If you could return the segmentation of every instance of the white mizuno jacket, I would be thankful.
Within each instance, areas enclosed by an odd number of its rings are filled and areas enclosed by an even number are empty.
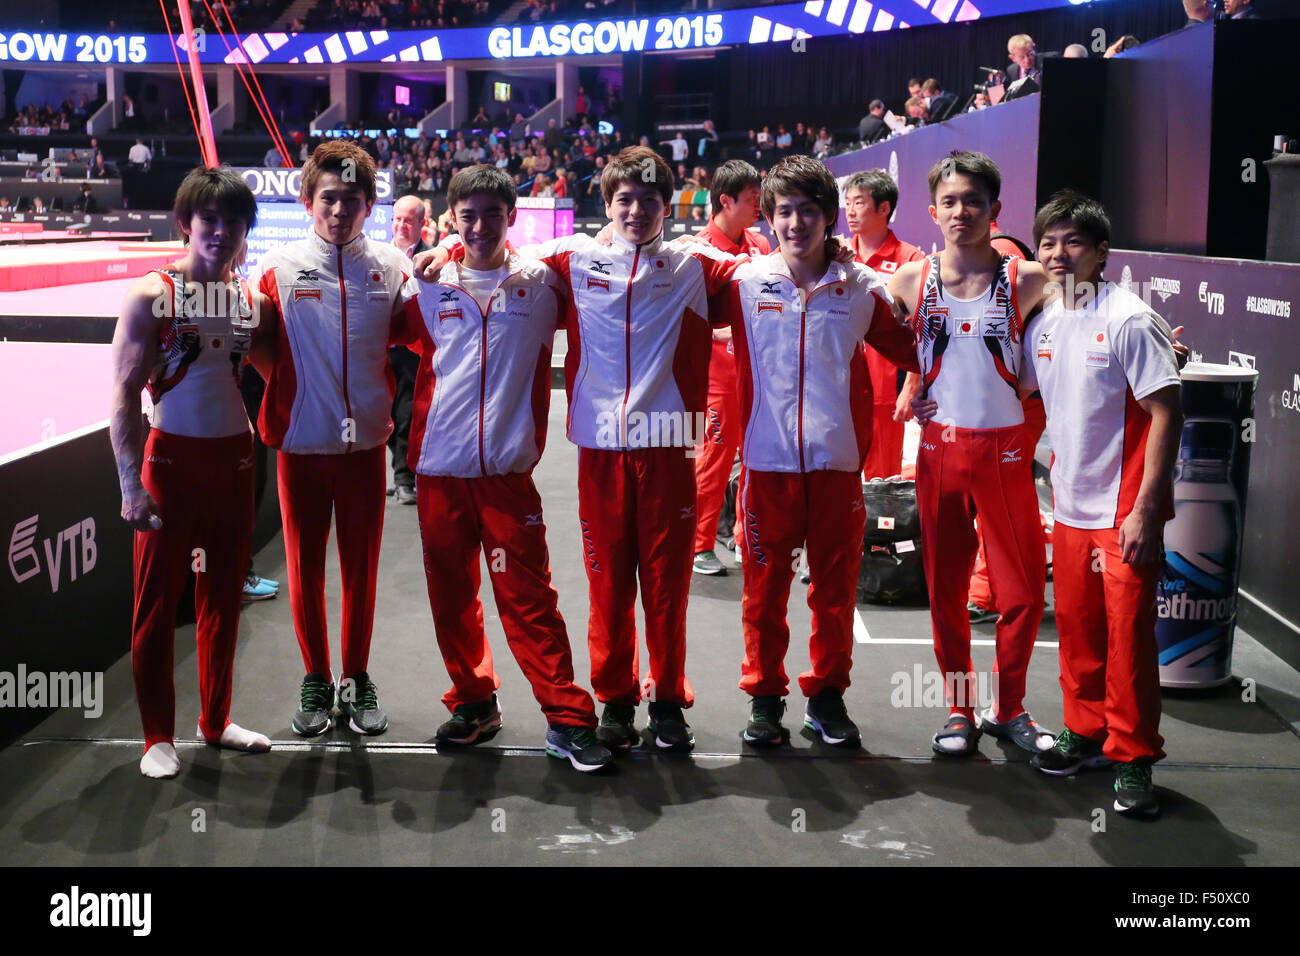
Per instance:
[[[402,289],[408,305],[394,326],[394,340],[420,354],[407,459],[412,470],[421,475],[471,477],[529,472],[536,465],[545,444],[550,396],[550,358],[560,307],[559,283],[551,269],[537,261],[510,254],[505,263],[509,273],[493,293],[486,312],[458,280],[459,265],[447,263],[434,283],[412,277]]]
[[[272,302],[277,313],[276,356],[259,417],[259,430],[267,446],[299,454],[334,454],[371,449],[385,442],[392,429],[391,412],[394,384],[387,357],[394,307],[412,267],[396,247],[371,241],[363,234],[341,248],[313,235],[272,251],[259,264],[257,286]]]

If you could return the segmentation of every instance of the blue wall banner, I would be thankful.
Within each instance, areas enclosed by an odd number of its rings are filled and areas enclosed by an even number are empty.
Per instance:
[[[197,31],[194,44],[202,63],[315,64],[350,62],[422,62],[473,59],[505,60],[691,49],[773,42],[794,42],[797,38],[876,32],[1096,2],[1103,0],[812,0],[808,2],[673,16],[591,20],[579,22],[407,31],[360,30],[331,33],[251,33],[243,38],[242,50],[231,37]],[[163,34],[54,33],[14,31],[0,34],[0,63],[173,64],[175,54],[170,37]]]

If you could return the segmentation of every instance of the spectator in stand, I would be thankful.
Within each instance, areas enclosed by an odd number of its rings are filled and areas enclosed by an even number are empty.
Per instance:
[[[1253,5],[1252,0],[1224,0],[1223,18],[1236,20],[1245,19],[1263,19]]]
[[[1063,53],[1063,58],[1088,58],[1088,49],[1081,44],[1075,43],[1067,46]]]
[[[552,193],[555,199],[568,197],[568,178],[564,167],[557,167],[555,173],[555,179],[552,185]]]
[[[757,145],[760,150],[769,149],[773,147],[773,138],[769,126],[765,126],[757,133]]]
[[[476,114],[471,120],[471,125],[477,128],[482,128],[490,123],[490,119],[487,113],[485,106],[481,104]]]
[[[539,198],[549,198],[555,196],[551,186],[551,181],[547,176],[538,174],[533,181],[532,196]]]
[[[40,197],[34,197],[32,201],[32,206],[31,211],[35,214],[41,214],[46,212],[45,204]]]
[[[678,130],[672,140],[666,142],[670,146],[672,159],[673,163],[682,163],[689,157],[689,146],[684,137],[682,132]]]
[[[460,166],[471,165],[474,161],[474,157],[469,147],[462,137],[457,137],[452,158],[455,163]]]
[[[711,160],[715,158],[717,149],[718,135],[712,120],[705,120],[696,149],[696,156],[701,159]]]
[[[785,128],[783,124],[779,124],[776,139],[776,145],[778,149],[787,150],[791,150],[793,143],[793,136]]]
[[[888,135],[888,128],[884,120],[886,109],[884,102],[878,99],[873,99],[869,105],[868,114],[862,118],[859,124],[859,133],[860,139],[864,145],[868,145]]]
[[[828,156],[833,144],[833,137],[826,127],[821,127],[813,144],[813,153],[816,159],[824,159]]]
[[[1026,77],[1036,81],[1040,71],[1037,61],[1036,47],[1031,37],[1022,33],[1008,39],[1008,55],[1013,64],[1003,71],[1009,92],[1011,84]]]
[[[152,160],[152,152],[149,147],[144,144],[142,138],[137,138],[134,145],[130,149],[128,153],[128,160],[132,163],[138,166],[148,167]]]
[[[709,190],[711,186],[712,177],[706,167],[702,166],[695,166],[691,179],[695,184],[695,188]]]
[[[1124,35],[1107,49],[1103,55],[1103,58],[1110,58],[1139,45],[1140,41],[1135,36],[1129,35]]]
[[[547,120],[547,129],[543,137],[543,145],[547,151],[558,147],[562,141],[562,135],[560,130],[557,126],[556,120],[552,118]]]
[[[941,122],[948,118],[952,110],[957,108],[956,95],[944,92],[936,78],[929,78],[922,84],[922,96],[927,99],[927,106],[931,122]]]
[[[281,156],[278,147],[273,143],[268,149],[264,155],[263,162],[263,166],[269,168],[278,168],[283,165]]]
[[[584,120],[588,113],[589,105],[586,97],[584,88],[579,86],[577,93],[575,107],[577,116],[580,120]]]
[[[1184,9],[1188,19],[1183,28],[1196,26],[1206,22],[1211,22],[1214,17],[1214,12],[1210,3],[1205,0],[1183,0]]]
[[[483,147],[478,139],[474,138],[470,142],[469,150],[474,163],[481,163],[485,161],[487,157],[486,151]]]
[[[92,187],[87,183],[83,183],[80,188],[80,196],[73,202],[72,211],[88,214],[98,213],[102,211],[97,201],[92,194]]]
[[[914,125],[921,126],[929,125],[929,112],[924,99],[920,97],[912,97],[905,104],[905,109],[909,117],[917,121]]]
[[[13,207],[9,198],[5,196],[0,196],[0,213],[8,213],[13,212]]]
[[[675,169],[674,180],[674,188],[679,189],[688,188],[688,184],[690,177],[685,163],[678,163]]]
[[[907,85],[908,91],[908,98],[920,97],[921,93],[922,81],[918,78],[914,77],[909,80]]]
[[[553,168],[552,156],[543,148],[536,149],[536,158],[532,168],[534,173],[549,173]]]

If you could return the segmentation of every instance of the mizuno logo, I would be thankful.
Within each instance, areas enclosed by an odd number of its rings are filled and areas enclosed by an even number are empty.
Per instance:
[[[457,298],[456,292],[448,290],[441,293],[440,301],[445,302],[450,301],[454,302]]]
[[[1002,452],[1001,459],[1002,463],[1009,463],[1021,461],[1020,450],[1021,449],[1017,448]]]
[[[298,270],[298,281],[320,282],[320,277],[316,269]]]
[[[680,508],[680,519],[695,518],[695,508],[694,505]]]
[[[609,269],[612,265],[612,262],[602,262],[598,260],[593,260],[591,267],[590,266],[591,271],[601,275],[611,275]]]
[[[772,281],[770,282],[765,282],[761,284],[761,292],[765,294],[778,294],[780,290],[780,283],[777,281]]]
[[[537,513],[535,514],[529,514],[525,515],[525,527],[542,526],[542,513]]]

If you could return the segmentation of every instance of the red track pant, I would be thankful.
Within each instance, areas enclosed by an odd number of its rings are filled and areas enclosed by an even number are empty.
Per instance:
[[[1022,426],[983,430],[957,428],[932,422],[924,424],[917,464],[917,496],[936,656],[951,710],[973,718],[973,702],[953,693],[961,680],[975,682],[970,652],[970,624],[966,605],[970,576],[978,545],[972,519],[978,514],[984,533],[989,566],[995,586],[994,604],[1001,616],[996,629],[996,715],[999,720],[1009,720],[1023,710],[1026,671],[1044,609],[1045,556],[1036,496],[1031,473],[1024,460],[1031,452],[1025,442]]]
[[[486,550],[492,587],[506,639],[549,723],[594,726],[597,721],[591,697],[575,684],[570,644],[551,579],[541,501],[530,474],[511,474],[472,478],[416,476],[416,491],[426,578],[436,637],[453,686],[442,698],[448,709],[488,700],[500,685],[484,630],[483,606],[479,598],[481,548]]]
[[[801,691],[809,698],[828,686],[842,691],[849,686],[857,583],[866,521],[859,473],[823,470],[804,473],[746,471],[742,477],[740,509],[743,536],[744,580],[742,602],[742,623],[746,650],[739,687],[752,696],[786,696],[790,686],[783,662],[789,643],[787,609],[791,584],[805,541],[811,578],[807,599],[813,616],[810,640],[811,670],[798,676]]]
[[[1160,573],[1160,562],[1137,566],[1122,563],[1117,529],[1083,530],[1056,523],[1053,543],[1056,622],[1060,638],[1060,663],[1065,727],[1097,741],[1105,739],[1104,754],[1114,761],[1154,762],[1165,756],[1158,730],[1161,708],[1156,637],[1156,588]]]
[[[579,513],[589,588],[588,636],[594,694],[603,703],[638,704],[643,694],[651,700],[690,707],[694,694],[685,676],[686,612],[692,566],[696,492],[694,463],[683,447],[611,450],[580,448],[578,472]],[[645,620],[649,668],[644,687],[639,681],[635,610],[638,577]]]
[[[292,613],[306,673],[331,675],[325,599],[325,559],[332,514],[337,530],[342,582],[342,630],[343,678],[367,670],[374,613],[377,571],[384,514],[386,473],[384,444],[371,449],[343,454],[299,454],[278,452],[277,475],[287,563],[288,586]]]
[[[901,474],[905,423],[893,420],[895,405],[891,404],[874,404],[873,409],[873,427],[872,440],[862,474],[867,481],[876,478],[888,478]]]
[[[981,525],[977,522],[976,532],[980,542],[974,569],[970,581],[968,600],[986,609],[994,607],[992,587],[989,577],[986,552]],[[1029,398],[1022,401],[1025,414],[1024,431],[1024,442],[1029,454],[1023,456],[1032,476],[1032,456],[1046,424],[1045,403],[1039,398]],[[1051,540],[1041,516],[1040,521],[1044,529],[1045,541]]]
[[[132,669],[147,751],[154,743],[173,742],[175,721],[174,654],[176,609],[190,571],[195,570],[196,643],[201,704],[199,725],[205,738],[216,740],[229,722],[233,668],[244,578],[248,570],[253,518],[253,453],[251,433],[221,438],[192,438],[151,430],[146,443],[142,473],[143,486],[155,500],[163,526],[159,531],[135,532],[134,549],[135,597],[132,636]]]
[[[704,442],[698,447],[695,468],[697,487],[697,522],[694,544],[694,553],[713,550],[716,542],[718,521],[731,471],[741,440],[739,398],[733,389],[720,392],[709,391]]]

